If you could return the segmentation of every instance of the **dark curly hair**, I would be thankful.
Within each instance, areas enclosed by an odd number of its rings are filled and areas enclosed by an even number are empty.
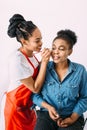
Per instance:
[[[67,41],[70,46],[70,48],[73,48],[73,45],[75,45],[77,41],[77,37],[75,33],[75,32],[72,31],[68,29],[64,29],[66,30],[61,30],[57,32],[57,36],[54,38],[53,42],[57,39],[62,39],[66,41]]]
[[[14,14],[10,19],[9,21],[10,23],[8,27],[8,29],[7,34],[12,38],[16,37],[17,41],[21,42],[20,41],[20,38],[25,38],[23,39],[27,40],[29,36],[32,36],[32,32],[38,27],[31,21],[26,21],[22,15],[18,14]]]

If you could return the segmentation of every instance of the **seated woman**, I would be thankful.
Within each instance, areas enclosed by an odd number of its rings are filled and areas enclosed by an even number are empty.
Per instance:
[[[38,106],[40,107],[40,110],[37,111],[37,121],[36,125],[35,130],[83,130],[84,122],[83,114],[87,109],[87,74],[86,70],[84,66],[78,63],[73,62],[68,59],[68,55],[69,57],[71,55],[73,51],[73,47],[77,41],[77,38],[76,33],[70,30],[60,30],[57,34],[57,35],[54,39],[52,45],[52,51],[51,55],[53,60],[48,63],[45,80],[43,85],[42,87],[42,91],[38,94],[34,94],[33,98],[33,102]]]

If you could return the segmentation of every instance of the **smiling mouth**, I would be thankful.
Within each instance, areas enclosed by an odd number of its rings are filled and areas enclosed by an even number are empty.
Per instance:
[[[43,49],[41,48],[43,47],[38,47],[39,50]]]
[[[54,56],[53,59],[56,60],[60,59],[60,57],[56,56]]]
[[[35,54],[37,54],[43,51],[41,49],[43,48],[37,48],[38,50],[33,53]]]

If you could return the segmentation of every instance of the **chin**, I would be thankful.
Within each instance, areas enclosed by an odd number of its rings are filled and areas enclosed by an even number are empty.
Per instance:
[[[60,63],[58,62],[60,61],[56,60],[53,59],[54,64],[55,63]]]
[[[41,49],[38,49],[37,52],[41,52]]]

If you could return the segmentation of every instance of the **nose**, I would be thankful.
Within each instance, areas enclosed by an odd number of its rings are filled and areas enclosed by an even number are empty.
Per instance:
[[[58,54],[59,52],[58,48],[57,50],[56,48],[53,52],[53,53]]]
[[[40,40],[39,45],[42,46],[43,42],[41,41]]]

